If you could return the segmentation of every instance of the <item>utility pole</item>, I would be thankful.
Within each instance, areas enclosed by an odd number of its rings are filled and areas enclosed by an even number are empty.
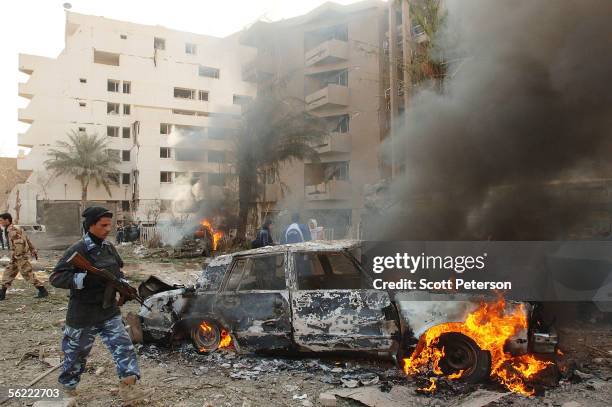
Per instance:
[[[388,0],[389,44],[389,67],[390,71],[389,75],[390,81],[390,129],[391,151],[391,177],[395,178],[397,169],[397,153],[396,153],[394,132],[397,124],[398,106],[398,85],[397,64],[399,57],[396,31],[397,27],[396,8],[396,0]]]

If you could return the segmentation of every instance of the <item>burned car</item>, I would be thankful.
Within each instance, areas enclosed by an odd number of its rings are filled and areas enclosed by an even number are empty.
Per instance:
[[[145,340],[171,342],[189,338],[200,352],[211,352],[231,342],[237,352],[262,352],[281,351],[304,352],[366,352],[400,361],[417,343],[422,334],[432,327],[451,322],[462,322],[466,314],[478,308],[478,303],[460,295],[431,294],[422,292],[390,292],[371,288],[372,276],[361,266],[358,241],[334,241],[330,242],[309,242],[265,247],[216,257],[206,268],[194,287],[184,287],[168,284],[154,278],[146,281],[139,289],[147,307],[142,307],[137,319],[129,324],[140,324]],[[464,371],[467,379],[479,380],[488,373],[492,359],[474,341],[460,334],[452,334],[444,340],[450,371]],[[529,346],[539,338],[536,351],[554,351],[554,338],[548,337],[544,343],[530,327],[520,330],[507,341],[506,347],[516,355],[533,350]],[[529,304],[507,302],[505,306],[513,308],[530,319],[535,309]]]

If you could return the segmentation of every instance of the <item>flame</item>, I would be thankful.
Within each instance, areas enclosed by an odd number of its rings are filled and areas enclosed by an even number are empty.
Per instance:
[[[230,334],[224,329],[222,329],[220,335],[220,341],[217,349],[229,348],[232,344],[232,340]],[[205,321],[202,321],[200,325],[199,324],[199,329],[204,333],[211,333],[213,330],[212,326]],[[200,352],[209,352],[209,349],[203,347],[199,347]]]
[[[223,232],[219,230],[215,231],[210,221],[206,218],[200,222],[200,225],[208,231],[213,240],[213,250],[217,250],[219,241],[223,236]]]
[[[446,333],[460,333],[472,339],[483,350],[489,351],[491,355],[491,377],[512,391],[527,395],[533,395],[534,391],[527,386],[526,382],[553,362],[539,360],[530,354],[518,356],[513,356],[503,350],[507,340],[521,330],[528,328],[528,322],[523,303],[512,311],[507,313],[504,300],[501,299],[493,303],[482,303],[474,312],[470,313],[462,323],[452,322],[438,325],[431,328],[421,336],[416,348],[410,357],[404,359],[403,370],[408,375],[415,375],[431,368],[434,374],[439,375],[443,374],[439,364],[445,355],[444,348],[439,347],[440,336]],[[449,379],[458,379],[466,372],[460,371],[448,375]]]
[[[432,393],[436,390],[437,386],[437,379],[432,377],[430,377],[429,380],[430,383],[428,387],[419,388],[418,390],[422,392],[431,393]]]

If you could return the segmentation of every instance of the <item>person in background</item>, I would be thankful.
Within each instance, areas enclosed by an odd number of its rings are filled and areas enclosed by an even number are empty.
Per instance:
[[[272,236],[273,223],[271,219],[266,219],[261,227],[258,231],[255,240],[251,243],[252,248],[256,248],[274,245],[273,241]]]
[[[124,240],[124,234],[123,223],[117,222],[117,227],[116,242],[117,244],[121,244]]]
[[[0,227],[0,249],[3,250],[6,248],[8,248],[8,246],[5,246],[5,242],[6,240],[6,245],[8,245],[8,240],[9,239],[5,238],[5,230],[3,226],[1,224]]]
[[[292,216],[292,222],[285,231],[284,236],[284,243],[296,243],[301,242],[308,241],[312,240],[311,234],[309,228],[304,224],[299,223],[300,217],[298,213],[294,213]]]

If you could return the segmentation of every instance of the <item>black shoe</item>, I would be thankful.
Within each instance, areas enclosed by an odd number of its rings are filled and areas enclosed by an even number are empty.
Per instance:
[[[39,286],[41,287],[37,287],[39,292],[38,291],[38,296],[37,294],[36,298],[43,298],[48,296],[49,295],[48,292],[44,286]]]
[[[1,289],[0,290],[0,301],[3,300],[5,300],[6,296],[7,288],[3,288]]]

